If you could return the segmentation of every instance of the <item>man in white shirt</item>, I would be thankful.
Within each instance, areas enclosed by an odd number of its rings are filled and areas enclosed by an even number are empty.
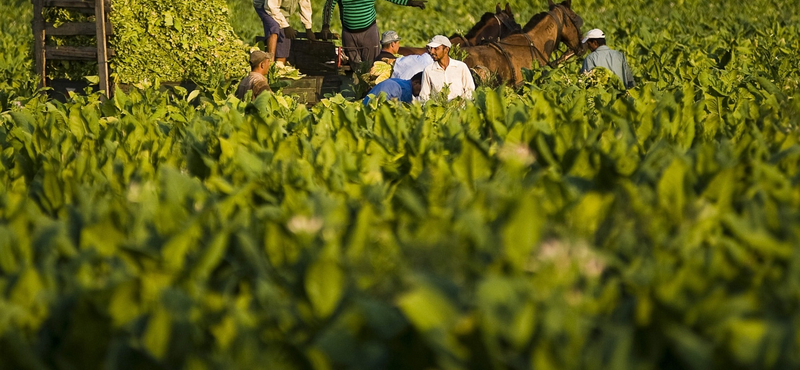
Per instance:
[[[433,37],[427,45],[428,52],[435,62],[425,68],[423,72],[423,77],[421,90],[418,98],[422,101],[430,99],[431,94],[440,91],[446,86],[449,88],[448,101],[460,96],[466,99],[471,99],[475,86],[470,71],[466,64],[458,60],[449,58],[449,53],[451,46],[450,41],[446,36],[438,35]]]

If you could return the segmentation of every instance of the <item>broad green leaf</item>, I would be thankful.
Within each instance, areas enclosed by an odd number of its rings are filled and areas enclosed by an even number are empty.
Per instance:
[[[544,213],[539,207],[536,198],[531,194],[521,198],[504,226],[503,237],[504,249],[508,262],[513,266],[521,270],[527,265],[531,253],[539,239],[544,219]]]
[[[677,224],[681,223],[683,219],[684,209],[687,201],[684,186],[685,184],[684,179],[686,175],[687,168],[680,158],[675,158],[663,173],[657,185],[658,201],[659,206],[666,211],[672,220]]]
[[[305,278],[305,288],[307,296],[312,304],[315,314],[320,318],[326,318],[331,315],[338,305],[344,293],[345,289],[346,278],[340,266],[335,261],[328,259],[319,259],[308,268]]]
[[[167,354],[170,346],[170,342],[172,334],[172,324],[173,320],[171,315],[164,307],[158,307],[149,317],[142,338],[142,342],[146,350],[157,359],[163,359]]]

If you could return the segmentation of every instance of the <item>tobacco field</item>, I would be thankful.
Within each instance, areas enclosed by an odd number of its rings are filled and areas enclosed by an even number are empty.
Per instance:
[[[400,103],[376,99],[366,106],[336,94],[309,108],[281,92],[242,102],[233,96],[234,82],[216,82],[191,91],[145,83],[107,99],[90,89],[54,101],[36,87],[32,64],[31,3],[23,0],[0,0],[0,240],[0,369],[787,369],[800,367],[800,21],[798,1],[757,0],[745,3],[718,1],[574,1],[571,7],[586,20],[583,31],[597,27],[605,31],[610,47],[625,52],[638,86],[626,92],[608,71],[578,76],[581,57],[557,68],[530,69],[523,88],[480,86],[470,101]],[[378,1],[379,27],[395,29],[412,44],[421,45],[433,34],[465,30],[495,4],[429,0],[425,12]],[[230,26],[246,45],[261,27],[248,0],[228,0]],[[510,3],[521,25],[547,3]],[[312,3],[318,21],[323,2]]]

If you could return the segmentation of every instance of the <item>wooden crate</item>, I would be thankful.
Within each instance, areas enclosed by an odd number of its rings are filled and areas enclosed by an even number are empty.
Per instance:
[[[313,41],[302,39],[294,39],[292,43],[288,61],[292,65],[296,67],[302,73],[311,76],[322,76],[334,74],[339,74],[340,70],[339,61],[338,49],[332,42],[326,41]]]
[[[329,93],[334,94],[340,92],[344,76],[336,74],[331,75],[319,76],[306,76],[298,80],[284,80],[290,84],[281,90],[284,95],[295,95],[299,103],[310,105],[317,103]]]

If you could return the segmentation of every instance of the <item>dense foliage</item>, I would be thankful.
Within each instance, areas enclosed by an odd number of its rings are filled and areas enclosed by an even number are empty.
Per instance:
[[[4,11],[0,12],[0,51],[2,55],[0,59],[0,112],[9,109],[11,103],[17,99],[32,95],[36,89],[36,81],[33,77],[33,66],[32,51],[33,35],[31,31],[32,7],[26,0],[2,0]]]
[[[247,55],[250,48],[237,37],[229,23],[227,4],[222,0],[212,0],[201,3],[159,0],[113,0],[109,19],[113,26],[114,32],[109,45],[116,53],[110,64],[112,76],[118,84],[132,84],[155,80],[176,82],[191,81],[205,85],[213,85],[221,79],[239,78],[248,72]],[[3,21],[3,36],[20,35],[23,39],[15,40],[4,49],[10,57],[2,62],[13,66],[12,71],[18,79],[31,69],[32,33],[30,27],[32,8],[31,1],[2,0],[10,11],[3,13],[0,17],[8,17],[7,22]],[[97,62],[69,61],[48,61],[48,78],[61,78],[80,80],[85,76],[97,75]],[[44,13],[45,20],[57,26],[67,22],[94,22],[94,16],[56,8],[47,8]],[[48,45],[95,46],[94,36],[63,36],[47,38]],[[20,18],[19,13],[12,10],[18,10],[25,16]],[[10,53],[17,48],[19,53]]]
[[[576,63],[552,69],[527,71],[525,88],[479,88],[473,100],[404,105],[377,99],[366,106],[334,96],[309,109],[280,94],[264,94],[251,103],[229,96],[230,86],[191,91],[144,86],[103,101],[98,93],[75,94],[63,104],[26,91],[24,72],[4,65],[6,99],[0,117],[0,364],[13,369],[109,368],[222,369],[242,368],[333,369],[473,368],[477,369],[794,368],[800,366],[800,152],[798,73],[800,40],[794,7],[763,0],[746,3],[655,1],[646,9],[634,1],[573,3],[590,27],[603,27],[612,47],[626,52],[639,86],[625,93],[606,70],[578,77]],[[26,35],[3,35],[4,44],[23,49]],[[425,40],[428,28],[408,32],[408,40]],[[396,17],[412,27],[423,17]],[[4,32],[28,32],[18,25],[3,26]],[[445,1],[428,6],[456,9]]]
[[[240,78],[249,70],[247,55],[249,48],[236,37],[227,19],[227,4],[222,0],[210,0],[201,2],[161,0],[113,0],[110,20],[115,28],[112,44],[117,54],[110,66],[118,83],[138,83],[145,80],[178,81],[194,81],[205,84],[214,79]]]

